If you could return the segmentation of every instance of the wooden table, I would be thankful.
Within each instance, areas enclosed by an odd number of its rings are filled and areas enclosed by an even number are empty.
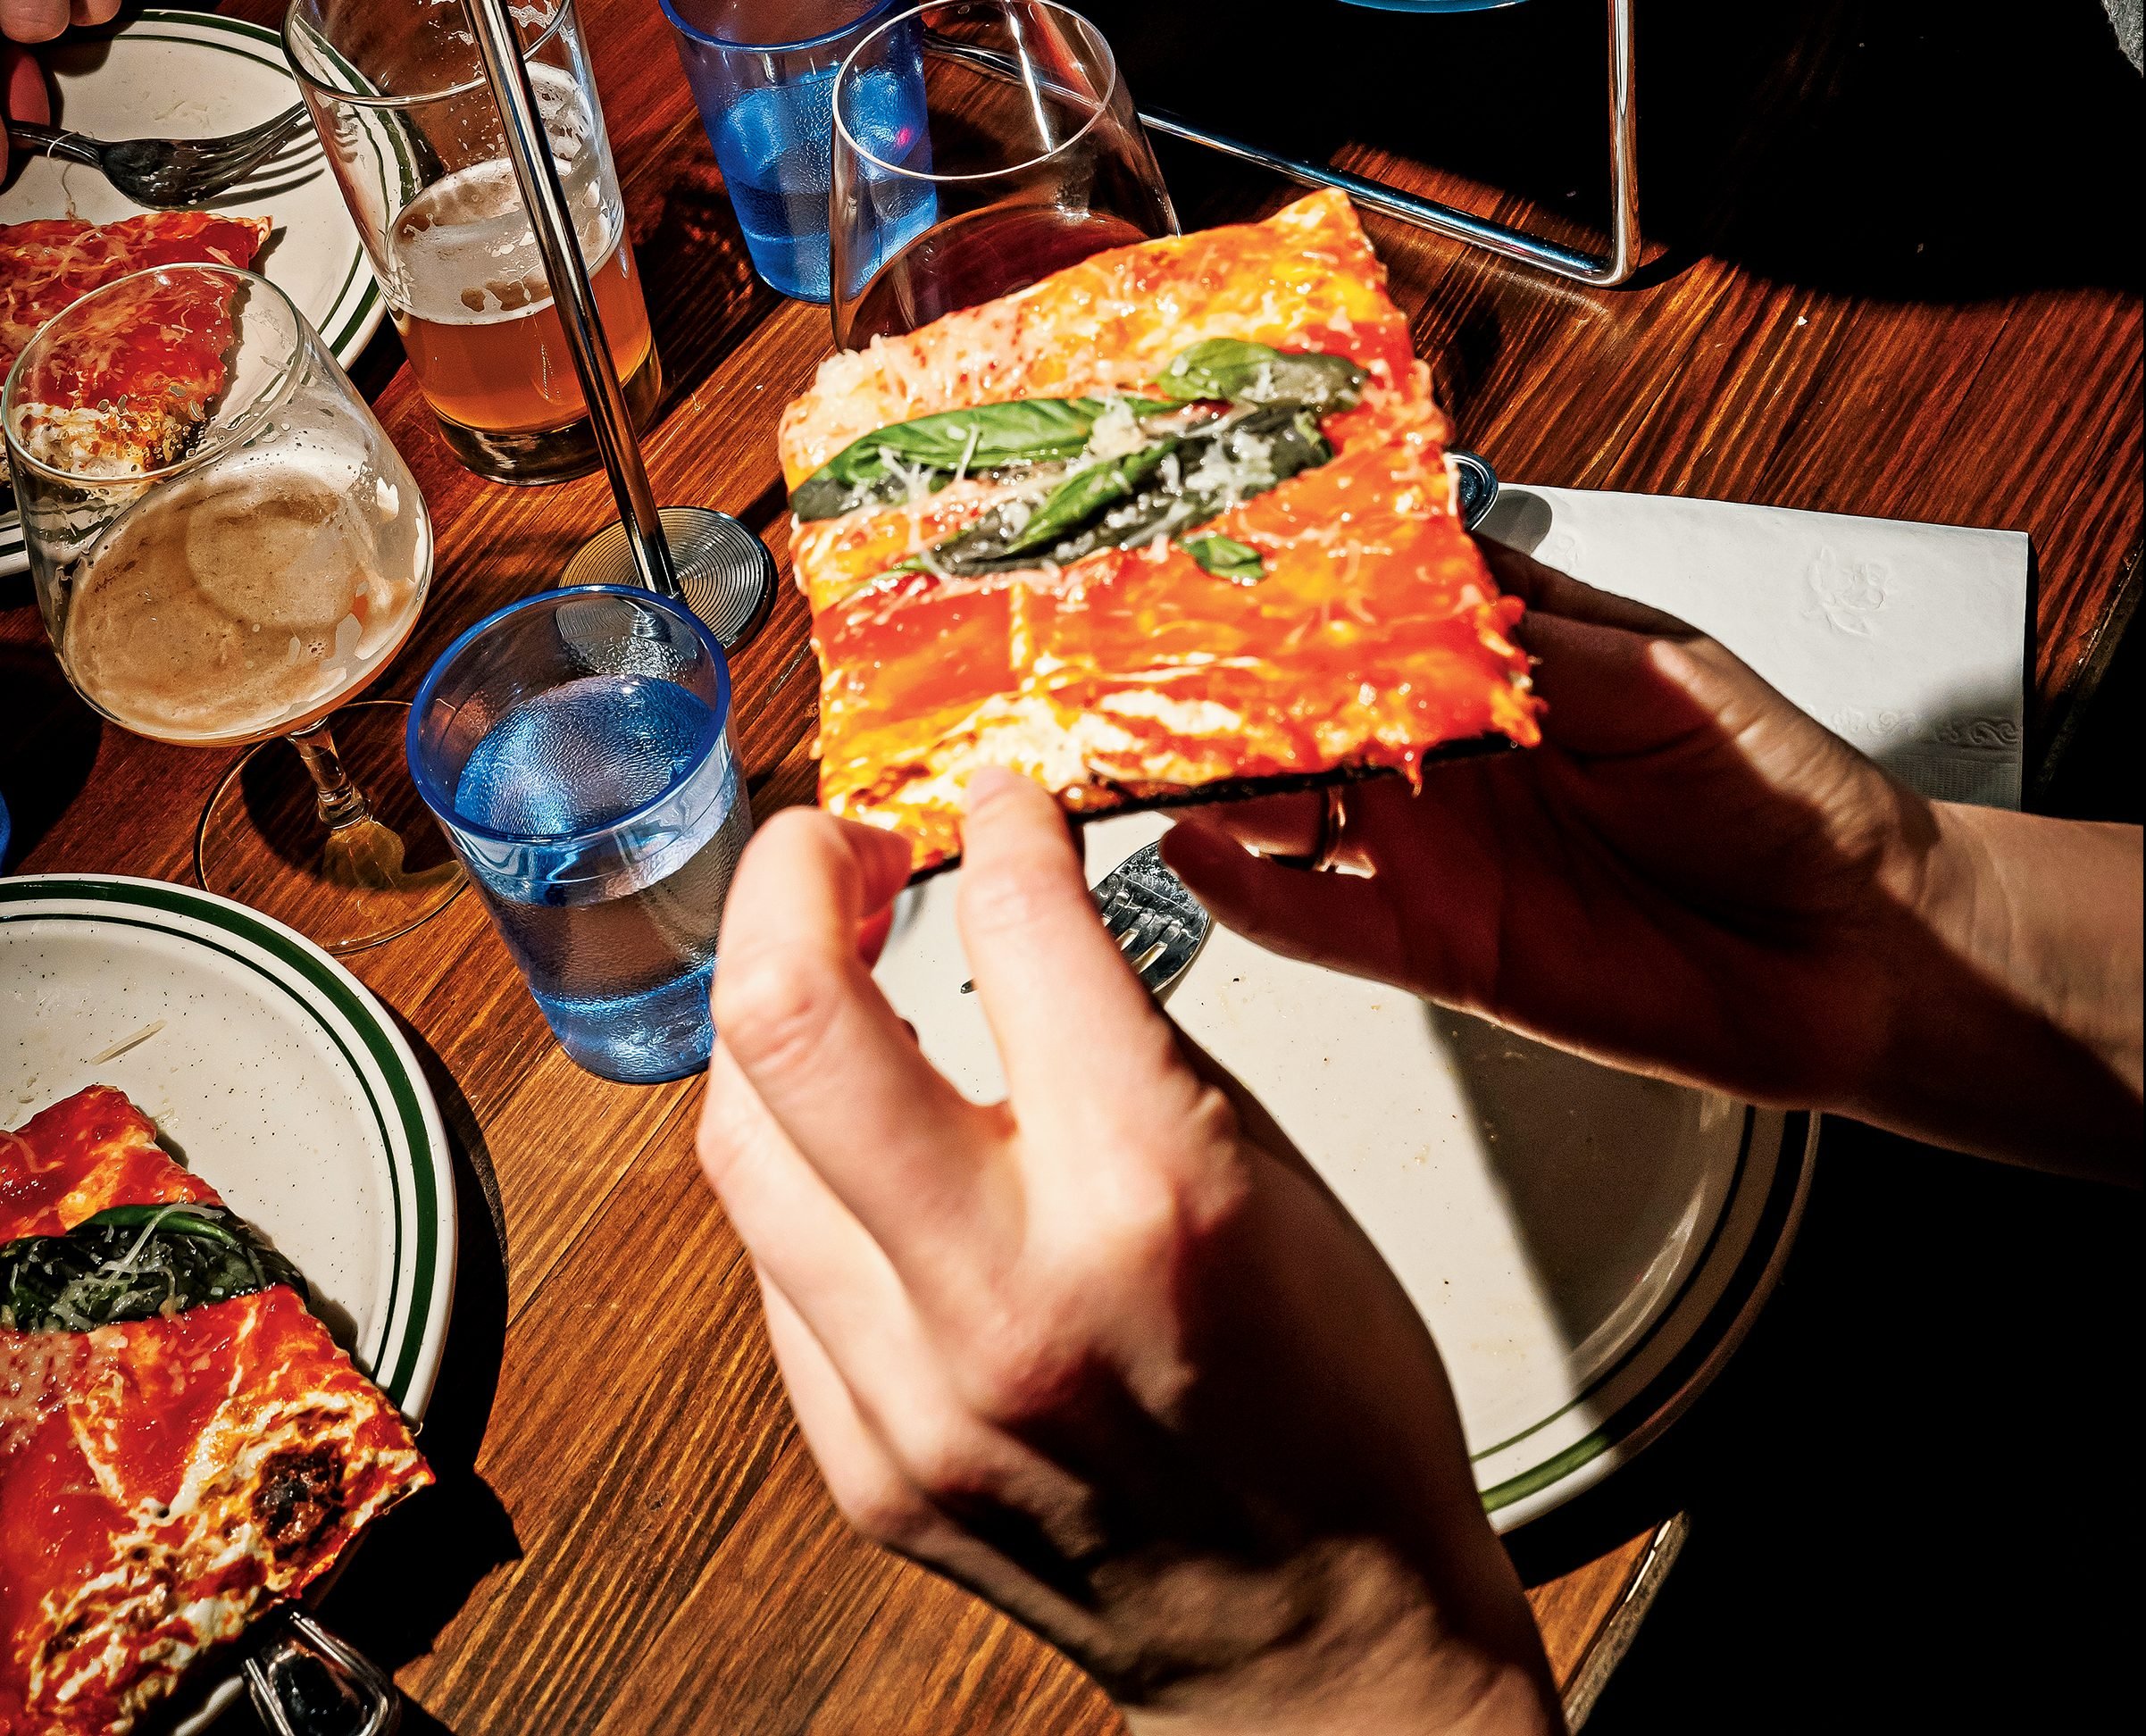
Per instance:
[[[385,1521],[330,1600],[329,1618],[397,1672],[422,1731],[1073,1733],[1119,1727],[1093,1685],[1024,1632],[944,1583],[852,1540],[837,1521],[784,1405],[739,1242],[696,1176],[690,1142],[698,1085],[623,1089],[580,1074],[554,1046],[476,900],[465,897],[421,932],[349,961],[413,1036],[460,1151],[463,1231],[455,1320],[425,1439],[442,1487]],[[2038,556],[2030,771],[2046,764],[2136,603],[2140,542],[2140,299],[2126,256],[2005,215],[2030,180],[2069,211],[2048,158],[2093,146],[2099,69],[2083,41],[1944,57],[1851,0],[1703,13],[1665,0],[1642,8],[1644,212],[1671,248],[1631,289],[1579,293],[1374,217],[1366,222],[1465,439],[1513,478],[2027,530]],[[824,311],[783,302],[754,279],[654,0],[581,0],[669,384],[646,451],[657,498],[733,511],[783,556],[786,528],[772,439],[778,411],[831,347]],[[1421,191],[1572,234],[1599,175],[1598,5],[1541,0],[1520,21],[1318,17],[1327,64],[1365,67],[1362,93],[1278,107],[1267,137]],[[19,867],[188,877],[194,820],[226,760],[101,730],[56,673],[25,580],[0,580],[0,776],[26,852]],[[532,493],[479,483],[448,458],[388,330],[355,371],[427,494],[439,537],[430,612],[383,689],[405,697],[447,639],[483,611],[554,580],[564,558],[614,511],[601,477]],[[1557,1674],[1583,1710],[1674,1555],[1681,1525],[1673,1498],[1634,1518],[1554,1520],[1518,1542]],[[757,813],[811,797],[814,677],[801,602],[786,586],[769,625],[734,661],[739,725]],[[1149,99],[1226,121],[1230,107],[1198,100],[1254,64],[1235,32],[1221,79],[1196,80],[1165,14],[1097,4]],[[1163,154],[1187,226],[1259,213],[1289,189],[1174,149]],[[2015,98],[1993,142],[1944,119],[1981,79]],[[1474,73],[1421,89],[1426,44],[1466,66],[1526,65],[1524,93]],[[1808,188],[1848,163],[1865,181]]]

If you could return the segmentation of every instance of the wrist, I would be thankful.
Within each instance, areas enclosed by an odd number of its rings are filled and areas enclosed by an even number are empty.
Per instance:
[[[1492,1541],[1499,1573],[1473,1598],[1434,1595],[1419,1577],[1395,1571],[1382,1549],[1350,1563],[1325,1610],[1265,1650],[1204,1680],[1181,1682],[1152,1702],[1123,1708],[1133,1736],[1556,1736],[1566,1728],[1533,1622],[1501,1549]],[[1473,1629],[1462,1631],[1449,1616],[1457,1600],[1480,1606]]]
[[[1882,878],[1897,915],[1869,962],[1884,985],[1883,1041],[1843,1108],[1861,1118],[1960,1149],[2082,1173],[2136,1176],[2141,1065],[2140,835],[2137,828],[2092,826],[1993,809],[1932,802],[1926,827],[1904,842]]]

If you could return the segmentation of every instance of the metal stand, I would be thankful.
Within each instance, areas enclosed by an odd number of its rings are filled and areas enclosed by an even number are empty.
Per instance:
[[[622,518],[578,550],[562,583],[630,582],[687,604],[728,650],[766,617],[776,581],[774,563],[756,538],[732,516],[699,506],[657,509],[601,322],[585,260],[550,151],[506,0],[464,0],[525,204]]]
[[[1608,140],[1612,183],[1611,248],[1607,256],[1586,253],[1348,171],[1285,156],[1257,145],[1205,129],[1167,110],[1140,108],[1137,118],[1152,132],[1210,149],[1307,186],[1340,189],[1361,204],[1423,229],[1457,239],[1556,275],[1598,287],[1614,287],[1630,279],[1640,263],[1632,0],[1607,0],[1608,38]],[[926,42],[932,51],[1002,78],[1020,76],[1020,69],[1005,56],[927,29]]]
[[[1624,283],[1638,267],[1641,254],[1636,158],[1635,72],[1632,0],[1607,0],[1608,39],[1608,134],[1612,198],[1610,251],[1606,256],[1581,252],[1486,218],[1353,174],[1278,155],[1254,145],[1198,128],[1165,111],[1140,112],[1140,119],[1148,129],[1268,169],[1301,184],[1340,188],[1364,205],[1424,229],[1465,242],[1558,276],[1600,288]]]

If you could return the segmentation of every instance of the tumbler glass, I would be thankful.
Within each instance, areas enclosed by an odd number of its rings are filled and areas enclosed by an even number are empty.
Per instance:
[[[675,30],[677,49],[757,272],[776,291],[795,298],[825,303],[829,296],[828,224],[833,84],[846,54],[901,0],[662,0]],[[917,54],[920,29],[912,20],[867,96],[873,126],[889,138],[922,129],[923,88]],[[912,231],[930,221],[929,189],[912,200],[907,220]]]
[[[904,333],[948,312],[1001,296],[1102,249],[1177,232],[1178,221],[1108,43],[1090,21],[1053,0],[948,0],[890,17],[856,45],[835,83],[830,229],[835,340],[853,348],[874,336]],[[884,88],[906,86],[921,46],[922,123],[888,126]]]
[[[639,588],[588,585],[542,593],[495,612],[462,634],[428,672],[411,710],[406,748],[414,781],[459,853],[555,1037],[578,1065],[615,1081],[649,1082],[681,1077],[706,1066],[714,1039],[709,1004],[722,907],[736,862],[751,830],[750,807],[731,734],[728,667],[717,641],[685,607]]]
[[[601,463],[584,399],[464,7],[452,0],[289,0],[283,43],[416,375],[450,447],[471,470],[498,482],[544,483],[589,472]],[[512,8],[533,88],[588,266],[602,323],[634,421],[643,423],[660,396],[660,368],[597,93],[571,0],[532,0]]]

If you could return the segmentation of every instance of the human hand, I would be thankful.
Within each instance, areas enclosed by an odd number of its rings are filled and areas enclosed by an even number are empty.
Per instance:
[[[22,46],[56,39],[71,24],[93,25],[109,21],[118,12],[121,0],[0,0],[0,90],[6,118],[48,124],[51,120],[49,96],[39,63]],[[0,134],[0,175],[5,174],[11,160],[11,146]]]
[[[110,21],[119,12],[120,0],[0,0],[0,35],[15,43],[36,44],[55,39],[71,26],[93,26]]]
[[[1316,793],[1205,810],[1182,820],[1164,841],[1164,858],[1220,920],[1276,951],[1381,979],[1599,1058],[1773,1104],[1841,1109],[1949,1144],[2069,1168],[2135,1173],[2138,1142],[2138,830],[2083,827],[1926,801],[1790,704],[1719,645],[1671,617],[1582,585],[1507,548],[1483,544],[1501,585],[1530,605],[1522,628],[1549,710],[1536,750],[1426,768],[1420,794],[1390,779],[1351,789],[1337,873],[1310,875],[1262,858],[1309,853],[1323,806]]]
[[[714,997],[719,1034],[699,1133],[702,1163],[756,1263],[772,1340],[802,1428],[841,1508],[863,1532],[934,1566],[1008,1610],[1085,1665],[1144,1732],[1540,1732],[1561,1722],[1517,1582],[1478,1504],[1439,1356],[1398,1281],[1255,1103],[1182,1042],[1099,929],[1059,812],[1026,780],[985,772],[973,781],[957,914],[974,980],[1010,1084],[1006,1104],[974,1106],[933,1070],[872,980],[859,941],[907,878],[908,848],[893,836],[808,811],[780,814],[754,839],[731,891]]]

